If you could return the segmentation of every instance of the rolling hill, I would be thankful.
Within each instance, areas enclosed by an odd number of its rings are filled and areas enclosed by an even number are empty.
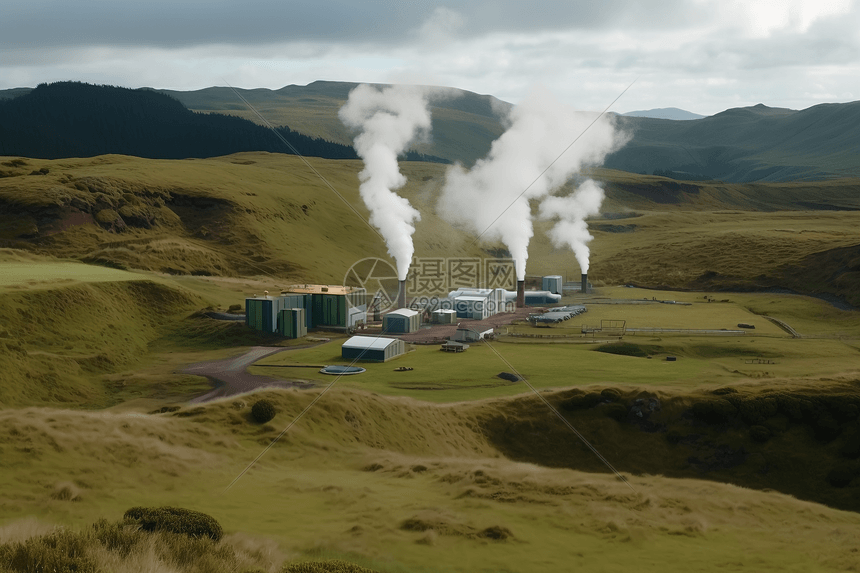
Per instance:
[[[62,139],[70,140],[67,121],[81,111],[69,108],[86,104],[46,98],[36,107],[43,112],[21,117],[17,106],[41,90],[44,95],[44,86],[0,91],[0,154],[46,157],[88,156],[100,153],[118,153],[156,157],[208,157],[243,151],[284,151],[283,145],[264,132],[254,132],[246,123],[215,119],[225,115],[261,121],[236,95],[246,99],[273,126],[289,126],[291,137],[306,137],[347,147],[335,154],[307,153],[332,158],[345,157],[353,136],[336,115],[357,83],[320,81],[304,86],[290,85],[278,90],[214,87],[193,91],[158,90],[159,94],[170,95],[173,107],[153,98],[147,106],[141,103],[120,122],[98,132],[97,144],[61,147]],[[616,115],[617,125],[632,136],[629,143],[606,159],[606,168],[642,174],[656,174],[682,180],[717,180],[732,183],[764,181],[810,181],[860,176],[860,103],[822,104],[800,111],[756,105],[751,107],[730,109],[716,115],[685,121]],[[486,155],[493,141],[503,132],[504,115],[511,106],[493,97],[450,88],[434,88],[432,140],[415,144],[415,150],[433,160],[470,164]],[[152,128],[176,127],[175,138],[197,148],[170,155],[156,155],[116,141],[116,133],[142,133],[152,139]],[[87,120],[79,120],[75,130],[99,128],[99,112]],[[174,104],[178,102],[199,115],[187,114],[178,122],[164,114],[179,113]],[[218,146],[211,129],[233,142]],[[34,145],[21,146],[20,138],[35,138]],[[142,95],[155,90],[124,90]],[[209,126],[202,130],[205,121],[217,123],[217,128]]]
[[[677,179],[711,179],[733,182],[815,180],[860,175],[860,101],[843,104],[823,104],[800,111],[768,107],[761,104],[752,107],[731,109],[710,117],[684,122],[646,118],[619,117],[618,125],[633,134],[632,140],[623,148],[606,158],[605,167],[631,172],[668,174]]]

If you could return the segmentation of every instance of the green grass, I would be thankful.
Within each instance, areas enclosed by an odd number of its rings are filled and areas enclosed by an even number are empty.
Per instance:
[[[226,358],[260,344],[299,345],[201,317],[201,311],[242,304],[246,296],[297,282],[340,282],[343,270],[360,256],[385,254],[381,241],[293,159],[259,153],[209,160],[161,163],[117,156],[32,162],[26,169],[50,168],[49,176],[0,178],[3,205],[50,210],[67,200],[128,202],[129,193],[164,217],[156,226],[111,233],[89,222],[61,232],[24,212],[0,215],[4,244],[21,248],[0,250],[0,475],[0,543],[34,517],[81,531],[100,518],[117,521],[130,506],[180,506],[212,514],[239,545],[276,548],[286,558],[342,557],[382,572],[644,570],[842,571],[860,568],[853,541],[860,533],[858,514],[831,508],[856,508],[858,478],[844,489],[827,484],[833,468],[860,469],[844,451],[858,422],[840,419],[840,434],[830,442],[816,438],[815,420],[791,421],[780,413],[761,422],[773,436],[758,442],[743,415],[721,425],[703,425],[691,413],[696,402],[786,394],[796,397],[856,396],[860,332],[859,315],[807,297],[717,291],[734,281],[741,286],[786,276],[815,253],[856,244],[857,215],[852,212],[742,212],[753,204],[734,188],[703,190],[696,205],[661,206],[640,199],[634,233],[595,233],[591,274],[599,297],[678,300],[694,305],[597,305],[573,321],[549,328],[511,327],[514,332],[564,335],[560,340],[505,337],[492,345],[477,344],[461,355],[423,346],[388,364],[368,364],[366,374],[343,378],[226,493],[225,488],[333,378],[302,368],[299,376],[317,382],[316,391],[271,391],[185,408],[176,414],[147,415],[165,405],[180,405],[209,386],[206,380],[176,373],[189,363]],[[411,182],[404,192],[424,213],[416,235],[417,257],[466,252],[470,239],[431,214],[441,166],[409,164]],[[642,333],[623,337],[652,359],[594,352],[610,340],[582,338],[581,325],[599,325],[601,319],[624,319],[631,328],[736,328],[739,321],[757,326],[742,336]],[[662,403],[650,432],[615,414],[607,404],[564,410],[567,399],[613,387],[627,408],[640,399]],[[523,385],[495,377],[512,366],[543,392],[602,454],[629,477],[636,493],[608,476],[605,468]],[[551,249],[539,226],[529,261],[529,273],[578,274],[569,252]],[[342,364],[338,338],[314,348],[292,348],[265,360],[263,364]],[[356,206],[358,162],[314,162]],[[700,293],[604,286],[614,281],[700,289],[702,274],[712,270],[726,281]],[[250,403],[260,395],[275,402],[279,414],[267,425],[249,423]],[[761,315],[783,319],[805,337],[793,340]],[[253,372],[287,378],[299,369],[254,366]],[[478,534],[492,526],[513,533],[507,541],[492,541]],[[35,239],[9,237],[12,221],[25,231],[43,225]],[[725,468],[726,449],[748,453],[745,463]],[[606,210],[624,208],[624,194],[610,195]],[[431,530],[403,529],[406,522],[432,524]],[[788,187],[764,188],[771,200]],[[823,186],[804,191],[824,195],[834,190]],[[214,276],[191,276],[193,270],[210,270]],[[74,502],[57,492],[77,491]],[[736,394],[711,394],[730,386]]]
[[[659,434],[649,434],[601,417],[599,407],[573,415],[573,422],[629,479],[635,493],[608,475],[510,461],[498,453],[517,457],[514,445],[539,456],[551,453],[550,443],[565,460],[572,454],[587,465],[595,463],[535,400],[493,401],[455,409],[341,390],[330,393],[250,471],[225,493],[224,489],[312,397],[308,392],[265,392],[281,412],[269,426],[250,424],[243,416],[251,404],[242,397],[187,410],[192,416],[91,413],[46,409],[0,412],[0,430],[6,435],[0,489],[6,527],[32,514],[74,528],[84,528],[101,517],[116,521],[131,506],[178,505],[213,515],[224,528],[227,539],[259,547],[271,539],[288,559],[329,555],[349,558],[379,571],[532,571],[538,554],[542,571],[569,571],[572,563],[584,569],[685,571],[730,566],[760,570],[846,570],[858,563],[848,539],[860,532],[860,517],[779,494],[700,480],[629,475],[627,467],[689,455]],[[73,502],[51,497],[60,482],[72,482],[80,491],[80,500]],[[663,396],[665,420],[677,415],[690,398]],[[489,527],[505,528],[514,536],[505,541],[489,541],[476,534]],[[809,448],[802,434],[785,434],[796,455]],[[432,532],[403,529],[407,519],[434,525]],[[508,431],[500,433],[496,420],[507,420]],[[750,462],[750,476],[755,476],[755,462]]]

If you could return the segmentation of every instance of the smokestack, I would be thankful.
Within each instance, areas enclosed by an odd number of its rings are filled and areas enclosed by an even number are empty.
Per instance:
[[[580,292],[584,294],[587,294],[588,275],[584,273],[581,276],[581,288]]]
[[[406,281],[402,279],[399,283],[399,289],[397,303],[397,308],[399,309],[406,308]]]
[[[525,308],[525,281],[520,279],[517,283],[517,308]]]

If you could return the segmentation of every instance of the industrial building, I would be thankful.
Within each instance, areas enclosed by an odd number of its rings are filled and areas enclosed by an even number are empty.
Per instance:
[[[549,276],[542,276],[541,289],[548,292],[561,295],[563,287],[563,280],[561,275],[553,275]]]
[[[442,308],[433,311],[431,314],[431,323],[436,324],[456,324],[457,320],[457,314],[455,310],[451,309]]]
[[[421,321],[421,314],[417,311],[405,308],[401,308],[387,313],[383,316],[382,327],[383,332],[394,334],[406,334],[417,331],[420,327]]]
[[[279,332],[287,328],[279,326],[280,312],[286,309],[304,309],[303,318],[305,331],[316,328],[326,328],[346,330],[366,321],[367,302],[365,289],[335,285],[296,285],[286,289],[278,296],[251,297],[246,299],[246,325],[257,330],[268,332]]]
[[[442,302],[441,306],[455,311],[458,318],[468,318],[478,320],[482,320],[501,312],[514,312],[513,304],[507,304],[505,296],[507,291],[501,288],[491,289],[462,288],[449,293],[448,298]]]
[[[278,333],[286,338],[296,339],[307,335],[307,328],[304,308],[285,308],[280,311],[278,321]]]
[[[355,361],[353,360],[376,362],[385,362],[406,353],[406,346],[404,341],[394,338],[362,336],[354,336],[345,341],[342,347],[342,358],[345,360]]]
[[[561,301],[561,295],[544,290],[539,291],[533,290],[528,290],[521,293],[524,306],[537,306],[557,304]],[[513,304],[518,296],[518,291],[505,291],[506,302]]]

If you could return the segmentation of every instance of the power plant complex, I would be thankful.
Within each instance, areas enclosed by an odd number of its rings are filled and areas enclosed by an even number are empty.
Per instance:
[[[372,304],[368,304],[368,294],[365,288],[336,285],[293,285],[274,295],[253,296],[245,299],[245,323],[249,328],[294,339],[306,336],[312,329],[354,333],[369,327],[371,322],[376,323],[379,335],[355,335],[342,344],[341,351],[343,360],[381,362],[393,359],[407,352],[407,345],[399,336],[412,334],[433,326],[458,325],[448,341],[454,343],[458,352],[469,348],[467,342],[475,342],[493,334],[493,328],[461,326],[460,321],[482,321],[500,313],[513,313],[519,308],[560,304],[564,292],[588,293],[587,275],[582,274],[580,283],[565,283],[561,274],[527,278],[531,287],[526,290],[526,280],[516,281],[516,291],[499,288],[457,288],[442,298],[415,297],[407,300],[406,281],[399,281],[396,297],[385,298],[378,292]],[[533,320],[537,315],[529,317],[529,322],[545,324],[566,320],[584,311],[585,306],[561,308]],[[381,313],[377,305],[380,300],[392,300],[396,301],[393,309]]]

